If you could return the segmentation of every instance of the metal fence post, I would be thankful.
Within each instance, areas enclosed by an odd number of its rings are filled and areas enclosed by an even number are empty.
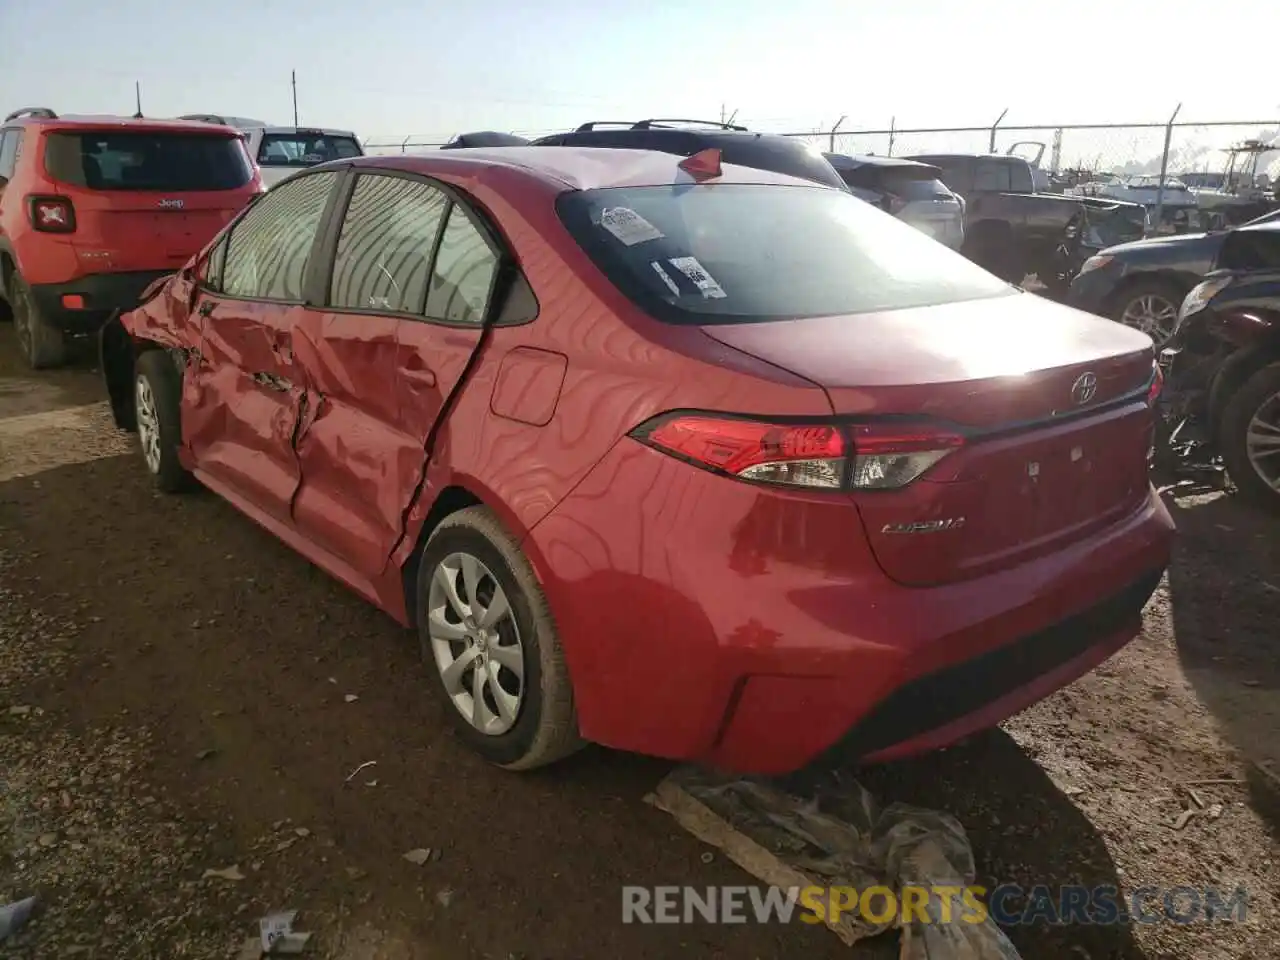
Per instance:
[[[402,154],[407,152],[407,146],[412,137],[412,134],[409,134],[403,141],[400,146]]]
[[[1155,215],[1153,227],[1158,230],[1162,220],[1165,186],[1165,180],[1167,173],[1173,125],[1183,104],[1178,103],[1165,128],[1165,136],[1157,192]]]
[[[998,127],[1008,112],[1006,107],[992,125],[990,130],[989,153],[994,154],[996,151],[996,133]]]
[[[838,130],[847,117],[846,115],[842,115],[832,128],[829,137],[829,152],[834,153],[836,152],[835,145],[835,137]]]

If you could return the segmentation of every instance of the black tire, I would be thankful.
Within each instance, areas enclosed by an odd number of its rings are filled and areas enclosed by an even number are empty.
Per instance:
[[[15,271],[10,275],[6,288],[9,294],[19,349],[28,366],[34,370],[52,369],[62,366],[66,360],[66,341],[63,332],[49,325],[38,309],[27,285],[19,273]]]
[[[133,397],[135,421],[144,462],[157,488],[164,493],[178,493],[191,488],[193,477],[178,460],[178,450],[181,444],[181,375],[168,354],[160,348],[144,351],[136,361],[133,382]],[[145,409],[144,387],[149,395],[154,416],[148,419]],[[149,457],[147,449],[154,431],[157,456]]]
[[[1246,438],[1249,424],[1256,412],[1268,401],[1280,393],[1280,363],[1275,363],[1261,369],[1248,378],[1225,403],[1218,442],[1230,478],[1241,495],[1255,504],[1280,513],[1280,492],[1272,488],[1256,471],[1248,457]]]
[[[444,698],[446,709],[460,739],[489,762],[509,770],[522,771],[549,765],[579,750],[584,744],[579,735],[572,687],[550,610],[535,574],[516,541],[487,507],[473,506],[447,516],[433,532],[422,553],[416,585],[418,631],[424,664],[435,677],[434,683]],[[498,625],[499,635],[514,622],[522,652],[523,672],[521,696],[513,725],[505,732],[491,735],[476,728],[449,694],[435,656],[428,626],[431,584],[441,563],[460,553],[468,554],[482,562],[506,595],[511,616]]]
[[[1123,319],[1131,306],[1144,297],[1154,297],[1167,303],[1172,309],[1173,317],[1170,328],[1164,338],[1159,337],[1150,331],[1142,330],[1151,336],[1157,348],[1161,348],[1172,330],[1172,323],[1176,321],[1176,315],[1188,290],[1171,281],[1159,279],[1140,280],[1124,287],[1114,296],[1108,315],[1116,322],[1138,329],[1142,328]]]

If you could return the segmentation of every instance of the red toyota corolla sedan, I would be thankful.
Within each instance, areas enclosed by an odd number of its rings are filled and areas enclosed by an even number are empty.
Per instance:
[[[686,159],[641,151],[532,147],[339,161],[298,174],[263,196],[185,268],[102,334],[103,367],[119,425],[137,431],[148,472],[168,492],[196,479],[404,624],[417,627],[430,682],[448,698],[462,739],[492,762],[520,770],[565,757],[584,741],[761,774],[789,771],[832,751],[870,761],[937,747],[999,721],[1083,674],[1137,634],[1143,607],[1168,564],[1173,524],[1147,479],[1157,377],[1147,336],[1016,290],[905,224],[838,190],[722,162],[714,150]]]

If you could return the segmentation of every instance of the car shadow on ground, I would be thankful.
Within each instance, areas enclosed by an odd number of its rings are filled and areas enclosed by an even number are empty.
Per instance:
[[[1164,494],[1179,531],[1169,578],[1177,647],[1182,667],[1200,702],[1211,711],[1224,737],[1251,761],[1246,776],[1253,806],[1266,821],[1274,836],[1280,837],[1280,644],[1273,630],[1280,603],[1280,520],[1228,494],[1206,494],[1177,488]],[[1224,764],[1223,780],[1237,776],[1233,769]]]

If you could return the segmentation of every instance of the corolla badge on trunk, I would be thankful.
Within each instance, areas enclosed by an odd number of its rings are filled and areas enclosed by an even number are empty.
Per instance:
[[[956,517],[936,520],[886,524],[882,529],[882,534],[911,534],[941,532],[962,528],[965,524],[965,517]]]
[[[1085,405],[1093,399],[1097,390],[1097,375],[1092,372],[1085,372],[1073,384],[1071,388],[1071,396],[1076,405]]]
[[[172,199],[161,199],[158,204],[161,209],[180,210],[184,208],[184,200],[180,198]]]

